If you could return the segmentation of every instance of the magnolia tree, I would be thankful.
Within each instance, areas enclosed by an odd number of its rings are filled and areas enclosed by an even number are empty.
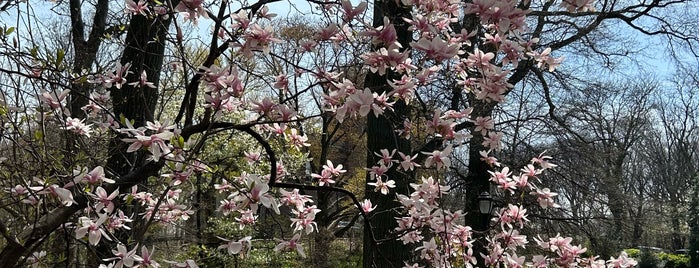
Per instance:
[[[96,251],[112,251],[99,261],[103,267],[196,267],[195,260],[173,260],[141,241],[152,225],[171,225],[187,220],[195,211],[179,196],[193,178],[213,171],[200,153],[212,138],[234,132],[254,141],[242,160],[258,166],[257,172],[223,178],[214,188],[225,196],[217,210],[237,223],[240,229],[253,228],[263,209],[289,218],[293,232],[277,238],[276,252],[293,251],[305,257],[303,239],[317,231],[316,216],[320,211],[309,191],[332,192],[350,199],[365,225],[365,247],[375,251],[364,258],[386,258],[381,245],[396,243],[412,250],[393,266],[422,267],[480,266],[533,267],[630,267],[636,264],[624,254],[608,260],[582,256],[586,249],[564,236],[522,235],[529,222],[523,200],[533,197],[542,208],[557,208],[553,193],[538,178],[556,165],[544,154],[535,157],[524,167],[509,168],[496,159],[501,137],[490,114],[514,85],[512,78],[533,69],[551,72],[563,61],[532,37],[528,17],[530,5],[552,12],[591,14],[596,8],[591,0],[536,3],[501,0],[458,1],[312,2],[320,26],[298,41],[291,54],[278,53],[272,47],[283,41],[271,23],[274,17],[264,0],[250,5],[225,1],[208,4],[201,1],[126,1],[125,6],[108,6],[107,1],[97,1],[91,34],[84,34],[80,1],[70,1],[74,49],[72,70],[66,69],[65,52],[50,55],[21,44],[32,33],[5,28],[1,38],[13,60],[6,60],[1,70],[8,75],[0,96],[0,145],[5,153],[0,160],[5,188],[1,206],[13,217],[0,221],[4,239],[0,267],[47,265],[46,240],[64,234]],[[390,139],[388,143],[417,145],[417,152],[398,145],[369,149],[366,199],[360,200],[355,193],[342,187],[344,168],[330,159],[305,176],[296,176],[281,159],[290,152],[306,153],[311,143],[303,128],[315,125],[319,118],[338,125],[350,119],[384,120],[380,128]],[[491,186],[519,201],[501,206],[492,218],[490,231],[475,230],[466,223],[473,213],[444,206],[442,201],[450,189],[445,180],[456,151],[483,147],[468,161],[481,163]],[[203,61],[195,61],[186,56],[184,29],[193,24],[211,24],[209,48]],[[455,82],[448,94],[455,90],[477,106],[465,107],[464,102],[443,110],[424,97],[442,94],[435,83],[448,78]],[[256,245],[254,237],[220,237],[220,249],[232,254],[244,254]],[[103,69],[95,56],[101,46],[121,53],[118,61]],[[161,76],[165,72],[177,78],[178,95],[168,95]],[[127,28],[107,27],[106,20],[115,16],[128,21]],[[363,66],[361,75],[350,74],[342,67],[358,62]],[[284,68],[263,68],[261,62],[275,62]],[[392,230],[371,227],[392,220]],[[175,108],[170,113],[156,111],[167,103]],[[412,118],[410,106],[421,107]],[[318,103],[316,109],[299,103]]]

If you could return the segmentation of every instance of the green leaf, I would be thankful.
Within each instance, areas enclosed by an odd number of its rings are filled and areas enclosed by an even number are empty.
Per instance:
[[[180,144],[178,144],[180,148],[184,148],[185,144],[185,141],[183,137],[182,136],[178,136],[178,143]]]
[[[5,35],[9,35],[13,33],[15,31],[15,27],[10,27],[6,29],[5,30]]]
[[[57,54],[56,62],[56,66],[60,66],[63,61],[65,57],[65,51],[62,49],[58,49]]]
[[[32,57],[36,58],[38,54],[38,49],[37,47],[34,47],[30,48],[30,53]]]
[[[42,131],[35,131],[34,134],[35,139],[37,140],[41,140],[44,136]]]

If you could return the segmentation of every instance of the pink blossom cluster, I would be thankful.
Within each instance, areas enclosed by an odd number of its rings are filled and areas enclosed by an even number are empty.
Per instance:
[[[249,166],[261,164],[266,159],[272,163],[269,174],[243,173],[221,179],[214,187],[222,196],[217,211],[235,221],[241,230],[256,225],[261,210],[266,209],[289,216],[291,235],[277,240],[276,252],[292,251],[304,257],[303,239],[319,229],[315,218],[320,211],[311,197],[291,187],[274,187],[287,181],[286,166],[270,152],[269,140],[277,142],[291,154],[305,151],[311,144],[299,123],[310,118],[287,98],[291,92],[304,92],[293,80],[303,78],[323,91],[313,96],[322,110],[340,124],[349,118],[381,117],[392,112],[397,102],[408,104],[416,101],[420,89],[428,88],[446,72],[457,77],[458,89],[487,104],[504,102],[506,93],[514,86],[507,80],[522,61],[531,61],[539,68],[554,71],[562,59],[553,57],[551,48],[537,48],[538,39],[525,39],[527,10],[513,0],[475,0],[465,4],[457,0],[399,0],[401,4],[411,7],[411,17],[402,19],[415,33],[408,45],[398,43],[397,23],[386,17],[380,27],[371,27],[366,14],[368,3],[345,0],[336,3],[326,3],[319,8],[328,20],[314,34],[299,41],[298,52],[306,56],[328,46],[337,49],[362,43],[373,44],[373,50],[357,52],[365,71],[390,77],[386,90],[380,93],[347,78],[346,74],[310,64],[292,63],[296,73],[281,70],[261,78],[277,95],[252,98],[247,83],[254,76],[234,64],[225,67],[221,62],[199,67],[196,76],[201,77],[205,110],[212,115],[211,128],[229,116],[238,115],[244,118],[242,125],[224,124],[223,128],[252,131],[259,143],[268,142],[265,153],[250,150],[244,153]],[[502,148],[503,133],[497,130],[493,117],[474,114],[472,107],[461,110],[435,111],[424,116],[424,122],[405,120],[395,127],[401,138],[435,138],[443,143],[419,153],[385,149],[371,153],[379,159],[366,171],[371,175],[367,185],[384,195],[395,197],[402,212],[394,232],[404,244],[413,244],[420,262],[405,265],[413,268],[425,263],[431,267],[474,266],[479,258],[491,267],[577,267],[631,267],[636,263],[623,254],[607,261],[580,257],[587,249],[572,245],[572,239],[558,236],[547,239],[533,238],[546,255],[520,256],[517,251],[527,247],[530,239],[521,232],[529,221],[523,193],[530,193],[541,208],[556,209],[555,192],[537,185],[542,174],[555,166],[543,153],[515,174],[492,154]],[[147,152],[149,162],[163,163],[161,195],[134,186],[129,193],[117,186],[118,176],[108,175],[102,166],[76,169],[67,181],[57,182],[60,178],[35,178],[6,190],[15,198],[30,207],[48,203],[69,207],[76,203],[75,194],[86,196],[88,205],[72,227],[75,237],[93,245],[115,239],[114,231],[128,229],[135,216],[160,224],[176,223],[188,219],[193,213],[180,196],[183,186],[195,174],[211,171],[191,152],[193,140],[186,140],[178,126],[165,121],[151,120],[137,127],[127,118],[106,117],[98,122],[108,104],[106,94],[91,93],[89,105],[82,107],[92,121],[71,116],[64,107],[68,92],[41,92],[38,97],[44,109],[60,119],[62,128],[86,139],[95,138],[93,124],[105,130],[113,130],[127,146],[126,153]],[[477,134],[488,151],[481,152],[481,159],[492,168],[490,181],[505,195],[521,194],[517,203],[504,205],[494,214],[492,234],[485,237],[487,253],[475,252],[474,244],[480,235],[464,222],[468,214],[460,210],[452,211],[441,203],[450,190],[441,174],[451,168],[461,145],[469,141]],[[256,56],[291,62],[270,50],[280,41],[276,29],[267,23],[275,16],[265,5],[257,9],[244,8],[227,17],[215,37],[233,48],[232,56],[253,63]],[[182,0],[175,7],[153,6],[149,2],[127,0],[125,12],[133,16],[148,16],[178,14],[193,22],[210,17],[203,0]],[[152,90],[157,86],[148,80],[148,72],[139,69],[137,81],[128,81],[131,65],[118,63],[112,71],[91,77],[90,82],[104,88],[131,86],[144,90]],[[153,248],[118,244],[107,261],[113,267],[161,267],[153,258]],[[327,159],[318,173],[308,171],[309,183],[299,186],[326,189],[340,185],[345,168]],[[410,184],[410,194],[395,194],[396,181],[387,175],[390,169],[408,173],[418,170],[432,173]],[[245,254],[253,245],[253,238],[247,237],[222,237],[220,249],[232,254]],[[454,31],[451,25],[466,16],[476,16],[483,32]],[[368,200],[353,201],[363,217],[387,208]],[[593,10],[593,2],[564,0],[562,6],[571,12]],[[125,215],[116,202],[137,202],[146,209],[142,215]],[[167,262],[174,267],[196,267],[195,261]],[[36,253],[28,261],[33,264],[40,262],[44,254]],[[470,125],[471,134],[456,127],[464,124]],[[494,49],[475,46],[475,40]]]

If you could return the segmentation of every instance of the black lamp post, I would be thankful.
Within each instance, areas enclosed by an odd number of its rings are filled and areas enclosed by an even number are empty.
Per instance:
[[[478,216],[474,226],[472,226],[474,230],[478,231],[476,239],[477,240],[474,244],[474,251],[476,258],[477,262],[476,267],[483,267],[485,266],[483,257],[481,257],[481,253],[482,254],[488,255],[485,245],[486,245],[485,237],[487,232],[489,228],[489,224],[492,216],[491,215],[493,207],[493,198],[488,191],[482,191],[477,197],[477,202],[479,215]]]
[[[493,206],[493,199],[491,195],[487,192],[483,192],[478,196],[478,200],[479,212],[482,214],[491,215]],[[488,216],[488,220],[490,220]]]

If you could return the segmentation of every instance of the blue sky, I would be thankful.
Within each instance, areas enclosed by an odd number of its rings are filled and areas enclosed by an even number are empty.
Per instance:
[[[667,39],[662,37],[651,37],[644,35],[617,21],[613,23],[614,31],[624,36],[629,37],[633,45],[630,50],[639,50],[630,58],[626,59],[622,57],[618,57],[613,61],[621,61],[619,68],[615,68],[611,75],[617,74],[624,75],[629,75],[643,71],[652,73],[662,80],[672,78],[675,68],[675,62],[670,59]],[[17,12],[33,12],[41,19],[55,17],[51,10],[53,3],[46,1],[32,1],[30,10],[25,3],[19,4],[20,9],[11,9],[8,11],[0,13],[0,25],[5,26],[19,26],[19,32],[26,32],[22,28],[26,27],[24,20],[17,20]],[[270,12],[275,13],[282,17],[297,15],[313,16],[311,13],[313,6],[307,1],[288,0],[276,2],[269,4]],[[679,58],[686,64],[693,66],[699,69],[699,60],[686,52],[687,56]],[[201,19],[199,27],[201,35],[207,35],[211,26],[211,22]],[[555,56],[565,56],[569,64],[573,64],[577,65],[576,61],[587,60],[577,57],[573,54],[559,54]]]

